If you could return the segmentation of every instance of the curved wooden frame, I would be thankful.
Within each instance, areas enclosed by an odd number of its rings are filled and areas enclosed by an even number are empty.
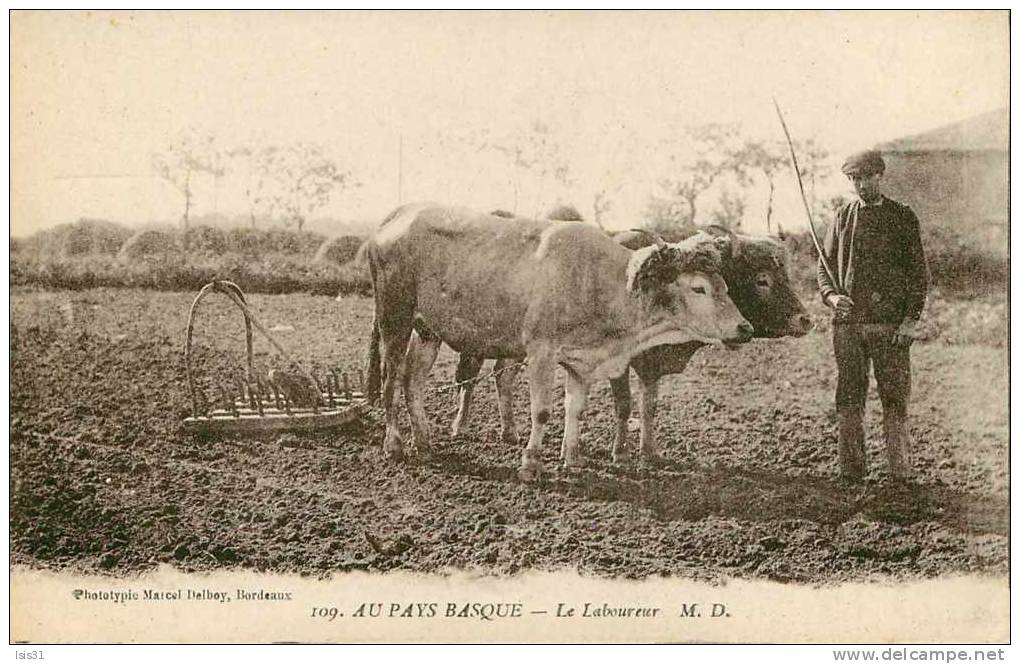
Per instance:
[[[343,380],[346,396],[339,395],[339,378],[337,377],[338,393],[329,395],[310,407],[291,406],[284,396],[282,409],[278,396],[276,407],[262,405],[261,398],[251,398],[252,408],[238,407],[234,402],[229,410],[213,410],[208,413],[201,412],[192,361],[195,316],[200,302],[211,292],[220,292],[227,296],[241,311],[244,317],[247,365],[245,369],[248,385],[254,385],[257,381],[254,365],[253,328],[262,333],[284,359],[299,370],[313,384],[318,386],[318,381],[292,358],[248,308],[244,294],[234,282],[218,279],[202,287],[190,306],[184,352],[189,393],[192,405],[192,415],[183,421],[185,431],[211,433],[297,430],[314,430],[333,427],[344,424],[358,417],[368,409],[364,393],[348,390],[346,373]]]

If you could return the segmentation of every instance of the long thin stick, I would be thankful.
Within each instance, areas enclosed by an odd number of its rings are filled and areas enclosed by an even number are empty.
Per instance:
[[[786,138],[794,171],[796,175],[802,199],[809,224],[810,233],[821,263],[831,282],[839,292],[843,286],[835,279],[834,274],[825,256],[814,225],[810,207],[807,200],[796,156],[793,142],[778,103],[773,96],[773,101]]]

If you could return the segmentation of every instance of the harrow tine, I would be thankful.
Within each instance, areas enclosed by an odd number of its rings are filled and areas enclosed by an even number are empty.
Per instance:
[[[274,382],[271,383],[277,410],[282,410],[289,415],[291,414],[291,406],[290,401],[285,392]]]
[[[351,392],[350,390],[348,376],[346,372],[342,373],[343,379],[343,388],[345,397],[348,402],[352,401],[351,400]]]
[[[240,417],[240,408],[244,408],[244,401],[243,388],[238,396],[234,391],[239,387],[239,384],[232,384],[228,382],[227,388],[231,390],[231,398],[230,405],[232,411],[236,417]]]
[[[331,375],[327,373],[326,376],[326,383],[328,402],[328,406],[332,409],[335,405],[334,398],[333,381]]]
[[[239,415],[234,401],[227,388],[223,384],[222,382],[217,382],[217,387],[220,393],[222,400],[226,403],[225,409],[230,411],[235,418]]]
[[[364,392],[364,377],[362,368],[357,370],[358,380],[358,387],[361,392]]]
[[[334,378],[337,382],[337,397],[339,398],[348,399],[346,392],[343,387],[346,383],[347,376],[341,377],[340,367],[331,370]]]
[[[260,410],[257,405],[256,394],[247,378],[243,378],[243,384],[249,406],[252,411],[258,411]]]
[[[264,416],[263,399],[263,386],[260,378],[256,375],[256,388],[254,394],[254,407],[257,411],[260,417]]]
[[[242,372],[234,373],[234,383],[238,390],[238,396],[241,404],[246,404],[249,400],[249,395],[247,394],[246,383]]]
[[[200,385],[196,385],[196,390],[198,394],[199,400],[201,404],[201,410],[202,414],[208,416],[210,412],[210,401],[207,394],[204,390]]]

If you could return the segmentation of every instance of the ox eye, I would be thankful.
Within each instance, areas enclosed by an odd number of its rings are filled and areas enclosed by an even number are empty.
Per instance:
[[[695,293],[700,294],[706,294],[706,289],[702,286],[696,286],[692,287],[692,289]]]

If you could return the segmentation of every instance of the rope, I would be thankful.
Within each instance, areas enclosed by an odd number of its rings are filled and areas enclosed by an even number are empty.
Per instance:
[[[524,365],[525,361],[515,361],[497,370],[493,369],[487,373],[478,376],[441,387],[429,389],[434,393],[439,393],[456,389],[482,381],[490,377],[494,378],[511,369],[515,369]]]

